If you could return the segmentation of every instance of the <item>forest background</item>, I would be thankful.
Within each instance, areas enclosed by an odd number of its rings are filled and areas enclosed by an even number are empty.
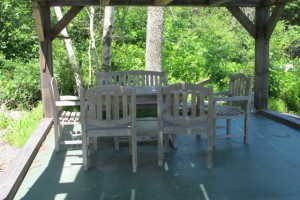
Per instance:
[[[182,82],[196,83],[210,77],[217,92],[227,88],[229,74],[240,72],[254,76],[254,40],[231,14],[226,8],[178,7],[165,7],[164,18],[163,47],[162,51],[163,57],[162,70],[167,72],[169,83]],[[36,107],[41,99],[41,92],[39,62],[39,45],[30,1],[14,0],[0,1],[0,42],[0,100],[1,110],[31,110]],[[277,25],[270,41],[270,63],[269,108],[281,112],[287,112],[300,115],[300,6],[300,2],[296,1],[286,6],[284,13]],[[145,69],[146,34],[147,24],[147,7],[114,7],[114,25],[113,32],[111,70],[130,70]],[[86,87],[93,85],[95,80],[91,79],[90,73],[95,74],[96,66],[90,59],[91,47],[90,22],[89,7],[80,12],[67,28],[75,52],[75,56],[81,67],[83,83]],[[54,75],[57,79],[61,94],[77,94],[74,72],[68,58],[67,51],[62,38],[53,40]],[[95,29],[95,36],[98,56],[102,54],[102,39],[104,12],[104,7],[95,7],[95,17],[93,21]],[[11,120],[0,113],[0,129],[9,126]],[[255,20],[255,10],[251,8],[242,8],[244,12],[250,19]],[[53,22],[57,21],[54,10],[51,10]],[[101,63],[101,55],[98,62]],[[67,11],[62,8],[63,12]]]

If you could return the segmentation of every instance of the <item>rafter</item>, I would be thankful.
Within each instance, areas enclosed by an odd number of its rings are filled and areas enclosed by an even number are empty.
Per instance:
[[[227,8],[232,14],[240,23],[248,32],[253,38],[255,38],[257,34],[257,32],[256,28],[254,24],[244,13],[240,8],[236,7],[227,7]]]
[[[172,2],[174,0],[154,0],[154,5],[157,6],[165,6]]]
[[[42,40],[43,42],[45,38],[44,37],[44,33],[42,21],[41,16],[40,8],[38,2],[36,0],[32,0],[33,15],[34,15],[35,22],[38,36],[38,40],[41,42]]]
[[[273,32],[278,21],[284,10],[284,8],[286,4],[276,4],[274,9],[273,10],[268,22],[265,28],[265,38],[268,39],[270,38]]]
[[[74,18],[84,7],[82,6],[78,6],[76,7],[72,7],[63,17],[50,31],[50,36],[54,38],[55,37],[70,23]]]
[[[234,0],[209,0],[209,5],[212,6],[218,6],[232,1]]]
[[[100,6],[109,6],[110,2],[110,0],[100,0]]]

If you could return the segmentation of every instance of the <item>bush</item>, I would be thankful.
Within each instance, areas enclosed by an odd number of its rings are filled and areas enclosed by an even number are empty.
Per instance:
[[[19,119],[21,120],[10,120],[9,124],[7,127],[7,133],[4,137],[11,146],[14,146],[20,148],[24,145],[33,132],[37,127],[39,123],[43,116],[42,107],[42,103],[39,103],[38,106],[30,111],[28,111]]]
[[[17,60],[5,60],[0,54],[0,65],[1,69],[0,74],[0,83],[1,87],[0,90],[0,104],[5,104],[8,109],[30,109],[35,106],[37,102],[41,100],[41,89],[40,78],[39,61],[35,60],[28,62],[24,62]]]
[[[287,107],[285,102],[281,99],[269,98],[268,102],[268,106],[270,110],[272,110],[282,113],[286,112]]]

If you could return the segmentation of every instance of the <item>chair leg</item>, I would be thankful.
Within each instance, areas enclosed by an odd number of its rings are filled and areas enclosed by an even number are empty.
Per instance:
[[[208,169],[212,169],[212,164],[213,152],[214,140],[214,136],[213,132],[209,133],[208,134],[208,150],[207,157],[208,155],[207,160],[207,167]]]
[[[249,117],[246,117],[244,120],[244,124],[245,122],[244,127],[244,144],[247,144],[248,143],[248,139],[249,125]]]
[[[83,161],[83,168],[85,171],[88,170],[88,148],[89,144],[87,143],[89,143],[89,139],[85,137],[82,137],[82,145]]]
[[[114,141],[115,151],[119,151],[120,147],[119,144],[119,140],[117,136],[115,138],[114,136]]]
[[[163,141],[163,131],[161,128],[158,132],[158,166],[163,166],[163,159],[164,155],[163,157],[164,152]]]
[[[58,152],[60,151],[60,146],[59,131],[59,125],[56,123],[54,123],[54,130],[55,144],[55,151]]]
[[[231,134],[231,119],[227,119],[226,122],[227,120],[226,124],[227,122],[227,129],[226,132],[227,130],[227,135]]]
[[[213,118],[213,125],[212,136],[211,135],[212,139],[211,137],[212,141],[213,148],[215,146],[216,134],[216,128],[217,130],[216,125],[217,127],[216,122],[217,121],[216,118]]]
[[[135,173],[137,169],[137,142],[136,133],[132,135],[131,138],[131,143],[132,149],[131,147],[132,151],[131,152],[132,156],[132,160],[133,172]]]

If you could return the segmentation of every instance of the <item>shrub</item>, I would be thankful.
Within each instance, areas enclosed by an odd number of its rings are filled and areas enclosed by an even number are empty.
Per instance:
[[[284,101],[281,99],[269,98],[268,102],[268,106],[270,110],[272,110],[283,113],[286,112],[287,107],[285,101]]]
[[[38,125],[43,116],[42,107],[42,103],[39,103],[38,106],[30,111],[28,111],[19,119],[21,120],[11,120],[8,126],[7,127],[7,133],[4,137],[11,146],[14,146],[19,148],[23,146],[31,135]]]

